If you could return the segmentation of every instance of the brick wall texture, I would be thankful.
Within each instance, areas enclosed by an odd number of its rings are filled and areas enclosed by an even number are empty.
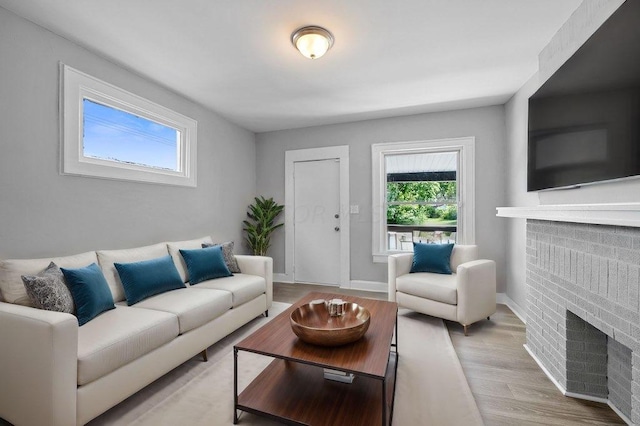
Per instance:
[[[544,221],[527,220],[527,289],[528,293],[527,332],[527,345],[554,378],[570,392],[606,398],[635,424],[640,424],[640,314],[639,303],[640,257],[640,228]]]

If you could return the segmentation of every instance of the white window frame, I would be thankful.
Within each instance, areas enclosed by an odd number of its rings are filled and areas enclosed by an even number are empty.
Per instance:
[[[61,139],[60,172],[64,175],[71,175],[192,187],[197,187],[196,165],[197,161],[197,122],[190,118],[65,65],[61,63]],[[180,139],[178,143],[178,171],[173,171],[88,157],[83,155],[83,102],[84,98],[158,123],[180,131]]]
[[[390,155],[433,153],[454,151],[458,153],[458,172],[457,176],[458,212],[459,221],[456,235],[458,244],[475,244],[475,137],[470,137],[420,141],[380,143],[372,145],[372,199],[373,203],[372,232],[372,254],[374,263],[386,263],[388,255],[402,252],[387,250],[386,245],[386,173],[385,156]]]

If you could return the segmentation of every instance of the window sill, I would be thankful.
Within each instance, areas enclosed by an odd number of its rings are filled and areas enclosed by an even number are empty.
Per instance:
[[[373,256],[373,263],[388,263],[388,257],[389,255],[398,254],[408,254],[413,252],[407,251],[388,251],[390,252],[382,253],[374,253]]]

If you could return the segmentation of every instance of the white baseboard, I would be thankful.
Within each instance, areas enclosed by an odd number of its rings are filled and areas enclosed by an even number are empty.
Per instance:
[[[524,344],[523,347],[538,365],[545,374],[551,381],[560,391],[564,395],[566,395],[567,391],[549,372],[539,359],[530,349],[527,344]],[[599,399],[595,402],[606,402],[606,400],[601,400]]]
[[[340,288],[345,289],[350,289],[366,291],[379,292],[386,292],[388,288],[387,283],[381,282],[370,281],[360,280],[352,280],[346,285],[341,285]],[[294,283],[291,276],[283,273],[273,273],[273,281],[276,282],[291,284]]]
[[[632,421],[615,406],[609,401],[607,401],[607,405],[624,421],[629,425],[633,425]]]
[[[545,374],[564,396],[591,401],[607,404],[619,417],[629,425],[632,425],[631,420],[622,413],[606,398],[596,397],[567,391],[549,372],[534,353],[529,348],[527,344],[522,345],[525,349],[538,365]]]
[[[275,282],[288,283],[293,283],[293,281],[289,275],[282,273],[273,273],[273,281]]]
[[[508,306],[525,325],[526,323],[526,315],[523,309],[515,302],[505,293],[496,293],[496,303],[501,304]]]
[[[388,288],[388,284],[384,282],[369,281],[361,280],[351,280],[351,284],[350,288],[355,290],[359,290],[377,292],[387,292]]]

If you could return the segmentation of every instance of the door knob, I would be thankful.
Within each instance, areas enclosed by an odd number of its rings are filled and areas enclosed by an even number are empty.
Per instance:
[[[340,229],[337,225],[334,229],[335,231],[339,231]]]
[[[340,217],[340,215],[339,214],[335,214],[334,216],[336,219]]]

